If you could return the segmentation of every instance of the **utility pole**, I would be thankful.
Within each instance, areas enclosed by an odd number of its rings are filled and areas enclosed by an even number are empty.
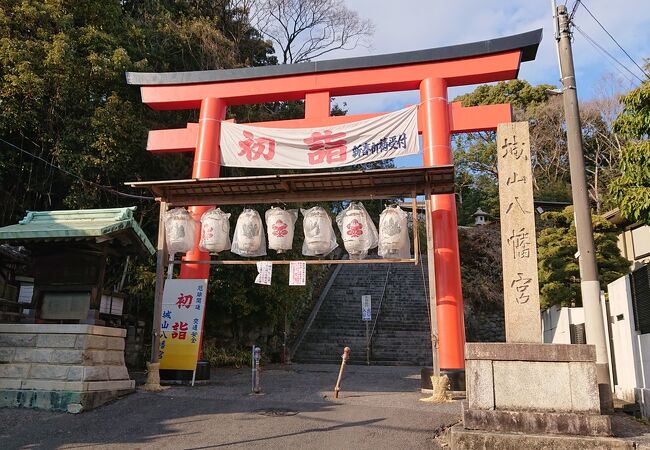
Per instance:
[[[602,413],[611,412],[613,407],[611,390],[609,382],[609,368],[604,327],[603,314],[600,302],[600,291],[591,216],[585,172],[580,119],[575,78],[571,41],[570,22],[565,5],[561,5],[554,9],[554,14],[557,13],[558,26],[556,36],[558,48],[567,134],[567,140],[577,241],[579,266],[580,270],[582,302],[585,320],[586,343],[595,345],[597,375]]]

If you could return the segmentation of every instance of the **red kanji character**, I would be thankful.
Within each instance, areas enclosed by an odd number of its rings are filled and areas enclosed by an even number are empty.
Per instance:
[[[263,137],[257,138],[250,132],[243,130],[243,134],[247,139],[238,142],[241,149],[237,156],[245,156],[250,161],[256,160],[262,157],[268,161],[274,158],[276,141],[272,139]]]
[[[309,163],[312,165],[320,164],[326,161],[329,164],[337,162],[346,161],[347,157],[347,152],[345,136],[345,132],[333,133],[329,129],[322,133],[318,132],[312,133],[311,137],[303,140],[309,147]]]
[[[202,225],[201,230],[203,239],[206,240],[212,240],[215,234],[214,231],[214,227],[207,225]]]
[[[176,303],[179,309],[183,306],[184,306],[188,309],[190,308],[193,300],[193,296],[191,295],[183,295],[183,293],[180,293]]]
[[[172,338],[175,339],[177,338],[182,340],[186,339],[186,336],[188,328],[188,324],[184,322],[175,322],[172,326],[173,331],[172,334]]]
[[[278,219],[275,224],[272,225],[272,234],[275,236],[279,237],[283,237],[287,235],[288,234],[287,227],[288,229],[288,224],[279,219]]]
[[[361,236],[363,233],[363,226],[357,219],[353,219],[347,226],[348,231],[347,232],[348,235],[355,238]]]

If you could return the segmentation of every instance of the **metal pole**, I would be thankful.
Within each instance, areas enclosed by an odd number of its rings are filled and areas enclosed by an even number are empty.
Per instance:
[[[595,345],[596,353],[597,378],[600,392],[601,408],[602,412],[610,412],[613,407],[611,391],[609,384],[609,373],[603,317],[600,302],[600,290],[587,186],[586,182],[579,111],[571,43],[570,22],[565,5],[561,5],[556,8],[559,24],[559,36],[557,36],[560,60],[561,79],[563,87],[563,100],[565,113],[570,170],[581,281],[582,302],[585,316],[585,328],[587,343]]]
[[[254,351],[255,369],[255,378],[254,393],[257,394],[261,393],[261,386],[260,377],[261,373],[260,364],[261,349],[259,347],[255,347]]]
[[[337,380],[335,388],[334,397],[338,399],[340,388],[340,386],[345,367],[348,359],[349,359],[350,349],[349,347],[345,347],[344,350],[342,357],[342,360]]]
[[[254,392],[255,388],[255,380],[256,376],[255,367],[255,352],[256,346],[254,345],[252,346],[251,357],[251,391]]]
[[[369,321],[365,321],[366,335],[366,355],[367,365],[370,365],[370,346],[369,327]]]

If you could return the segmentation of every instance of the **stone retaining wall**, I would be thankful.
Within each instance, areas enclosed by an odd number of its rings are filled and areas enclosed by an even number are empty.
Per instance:
[[[87,325],[6,324],[0,324],[0,406],[24,407],[75,412],[95,407],[119,396],[133,391],[135,382],[130,379],[124,362],[125,330],[121,329]]]

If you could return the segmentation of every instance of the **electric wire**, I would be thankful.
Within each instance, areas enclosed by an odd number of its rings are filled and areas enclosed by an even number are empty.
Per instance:
[[[569,21],[570,23],[573,19],[578,7],[580,3],[580,0],[576,0],[569,15]],[[566,2],[565,5],[566,7]]]
[[[47,165],[52,167],[80,181],[94,186],[104,191],[112,194],[118,196],[129,198],[152,201],[156,199],[152,197],[125,193],[103,185],[87,180],[72,172],[48,161],[40,156],[34,154],[4,139],[0,138],[0,141],[13,148],[21,152],[41,161]]]
[[[593,46],[600,51],[606,55],[613,61],[624,69],[630,74],[634,77],[641,82],[645,81],[632,71],[609,52],[600,45],[596,40],[592,38],[584,31],[574,22],[573,25],[580,34]],[[633,82],[626,76],[617,68],[621,74],[623,74],[628,81]]]
[[[582,4],[583,7],[587,12],[593,19],[612,40],[618,47],[634,64],[646,77],[646,78],[650,79],[650,75],[641,67],[619,43],[612,35],[604,26],[594,15],[581,0],[577,0],[576,4]]]

